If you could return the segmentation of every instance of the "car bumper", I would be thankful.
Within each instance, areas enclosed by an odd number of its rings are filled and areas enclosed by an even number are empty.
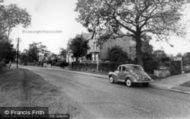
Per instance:
[[[149,83],[154,81],[152,80],[148,81],[133,81],[133,83]]]

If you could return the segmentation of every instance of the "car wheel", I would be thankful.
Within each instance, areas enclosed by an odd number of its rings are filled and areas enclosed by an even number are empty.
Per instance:
[[[109,78],[110,83],[114,83],[115,82],[113,77],[111,75]]]
[[[132,85],[132,81],[129,79],[128,78],[125,82],[127,87],[131,87]]]

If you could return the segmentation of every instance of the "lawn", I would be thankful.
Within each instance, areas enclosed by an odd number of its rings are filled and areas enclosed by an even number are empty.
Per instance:
[[[79,112],[74,103],[57,87],[49,83],[43,79],[43,78],[36,74],[28,70],[22,69],[16,69],[18,70],[13,70],[3,73],[0,74],[0,105],[1,107],[6,106],[6,107],[13,106],[15,107],[20,106],[26,106],[35,107],[33,106],[49,107],[49,113],[54,114],[63,114],[67,113],[71,114],[71,117],[75,117]]]
[[[182,84],[180,85],[186,87],[190,87],[190,81],[188,81]]]

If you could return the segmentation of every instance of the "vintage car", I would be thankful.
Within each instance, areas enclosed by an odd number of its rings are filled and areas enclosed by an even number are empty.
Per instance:
[[[110,83],[120,82],[124,82],[126,85],[126,86],[130,87],[135,83],[140,83],[145,85],[148,86],[149,82],[153,81],[150,76],[146,73],[142,67],[142,66],[134,64],[124,64],[119,66],[118,66],[117,70],[113,72],[109,72],[109,79]]]

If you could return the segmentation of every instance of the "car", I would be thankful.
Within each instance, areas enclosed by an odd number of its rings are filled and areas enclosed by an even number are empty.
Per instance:
[[[116,71],[113,72],[109,72],[109,79],[110,83],[122,82],[126,84],[126,86],[130,87],[134,84],[136,83],[139,84],[143,84],[147,86],[148,86],[151,81],[153,81],[151,77],[146,73],[141,65],[131,64],[121,64],[123,65],[119,65]]]

